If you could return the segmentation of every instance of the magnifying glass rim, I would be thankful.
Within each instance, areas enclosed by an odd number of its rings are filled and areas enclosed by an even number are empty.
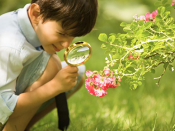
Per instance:
[[[92,49],[89,43],[82,41],[78,41],[80,42],[77,42],[69,46],[64,53],[64,58],[65,62],[69,65],[78,66],[83,64],[91,57],[92,53]],[[82,47],[84,46],[89,47],[89,55],[83,62],[76,64],[72,64],[68,62],[67,57],[68,53],[74,48],[79,46],[83,46]]]

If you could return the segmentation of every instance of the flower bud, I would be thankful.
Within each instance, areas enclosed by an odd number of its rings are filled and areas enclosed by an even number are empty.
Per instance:
[[[108,68],[104,69],[104,72],[106,76],[109,76],[110,72],[110,70],[111,69]]]

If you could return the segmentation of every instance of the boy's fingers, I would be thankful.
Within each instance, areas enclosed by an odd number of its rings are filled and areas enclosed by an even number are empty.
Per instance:
[[[77,77],[79,74],[77,73],[73,73],[69,75],[71,78]]]
[[[73,82],[77,81],[77,77],[74,77]]]
[[[71,73],[75,73],[78,72],[78,67],[74,66],[67,65],[67,66],[63,68],[65,69],[69,72]]]

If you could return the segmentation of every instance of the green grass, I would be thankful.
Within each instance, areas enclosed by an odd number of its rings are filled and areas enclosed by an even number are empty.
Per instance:
[[[155,74],[147,73],[143,85],[135,90],[130,90],[128,86],[125,81],[122,81],[120,86],[114,89],[109,89],[108,94],[104,97],[100,98],[95,96],[90,95],[84,86],[75,94],[68,100],[70,115],[71,122],[68,131],[171,131],[175,130],[175,115],[174,117],[175,109],[175,94],[175,72],[167,71],[160,82],[160,86],[155,85],[156,81],[152,78],[159,76],[162,72],[163,67],[158,67]],[[103,69],[105,56],[104,51],[100,49],[99,42],[94,37],[88,41],[92,46],[93,53],[91,58],[86,64],[86,70],[98,70]],[[32,131],[57,131],[57,118],[56,109],[49,114],[45,117],[35,125],[32,129]],[[91,36],[80,38],[74,41],[85,40]],[[63,51],[58,54],[63,61]]]

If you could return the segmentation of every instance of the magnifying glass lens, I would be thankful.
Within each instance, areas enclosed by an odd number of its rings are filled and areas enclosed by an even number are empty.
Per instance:
[[[75,48],[68,53],[67,58],[68,62],[71,64],[77,64],[81,63],[86,60],[89,55],[89,49],[90,48],[86,47],[79,46]]]
[[[77,42],[77,44],[75,43],[68,48],[66,52],[65,50],[65,60],[67,63],[68,64],[77,66],[82,64],[86,62],[90,57],[91,53],[91,47],[88,43],[84,42]]]

